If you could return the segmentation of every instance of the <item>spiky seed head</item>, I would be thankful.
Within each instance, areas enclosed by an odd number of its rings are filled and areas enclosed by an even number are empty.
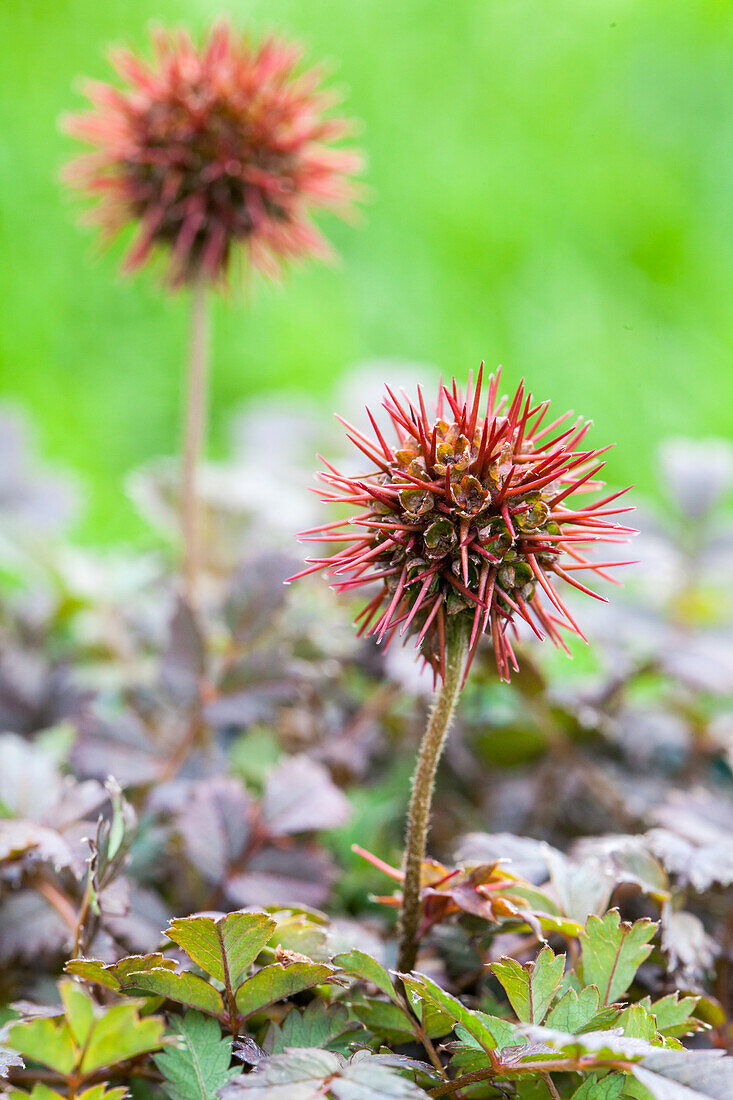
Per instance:
[[[383,404],[396,433],[396,442],[388,441],[367,409],[375,435],[371,439],[344,420],[350,441],[366,456],[372,468],[362,476],[344,476],[331,466],[318,476],[328,485],[324,500],[358,507],[357,515],[301,533],[304,541],[346,544],[330,557],[308,559],[309,568],[291,579],[324,570],[338,592],[350,593],[363,587],[375,591],[357,619],[360,634],[371,634],[387,645],[398,635],[415,635],[419,649],[437,677],[445,675],[447,630],[460,626],[470,639],[467,672],[482,634],[490,634],[501,680],[518,668],[511,637],[522,619],[540,639],[545,636],[567,651],[561,629],[584,637],[554,586],[557,580],[604,600],[577,579],[586,569],[611,580],[605,570],[628,562],[591,560],[586,555],[591,544],[626,542],[635,532],[612,518],[630,509],[616,503],[626,490],[589,502],[587,496],[605,485],[595,477],[605,463],[597,461],[603,451],[579,449],[591,425],[567,414],[551,420],[548,401],[535,404],[522,382],[511,400],[499,396],[499,373],[489,376],[487,400],[482,402],[483,363],[475,387],[470,376],[465,397],[456,386],[441,385],[433,413],[429,413],[419,386],[416,403],[389,390]]]
[[[299,70],[301,51],[295,45],[271,38],[258,45],[236,35],[227,23],[218,23],[199,50],[185,32],[153,32],[154,59],[150,64],[126,50],[114,50],[110,60],[127,87],[90,82],[84,87],[93,109],[65,119],[65,129],[95,148],[70,162],[62,176],[67,183],[99,201],[87,218],[99,224],[109,239],[133,221],[139,229],[125,262],[127,272],[140,267],[160,245],[169,252],[169,282],[174,286],[203,277],[215,282],[226,276],[235,245],[244,245],[252,264],[269,275],[277,275],[284,262],[311,255],[327,257],[331,250],[309,216],[312,208],[327,208],[345,218],[351,214],[357,189],[350,179],[362,164],[359,154],[332,145],[351,131],[348,121],[325,114],[338,98],[321,89],[322,73],[319,69]]]

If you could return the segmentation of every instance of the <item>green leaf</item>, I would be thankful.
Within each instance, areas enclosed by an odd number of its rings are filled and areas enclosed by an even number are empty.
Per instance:
[[[124,1003],[100,1010],[83,987],[71,982],[62,982],[59,987],[66,1016],[59,1018],[39,1018],[18,1022],[9,1029],[10,1045],[25,1057],[49,1067],[65,1077],[74,1073],[83,1078],[103,1067],[115,1065],[137,1055],[159,1049],[162,1044],[164,1021],[158,1017],[140,1018],[138,1006],[134,1003]]]
[[[547,1086],[544,1080],[538,1078],[524,1079],[524,1078],[517,1082],[515,1086],[517,1090],[516,1095],[519,1100],[549,1100],[549,1095]],[[500,1100],[497,1094],[496,1100]]]
[[[464,1073],[470,1073],[486,1069],[490,1064],[489,1057],[484,1048],[473,1039],[460,1025],[456,1025],[456,1034],[460,1036],[459,1040],[449,1045],[451,1053],[451,1069],[456,1077]]]
[[[576,1033],[591,1021],[598,1011],[600,1004],[600,997],[597,987],[589,986],[577,993],[573,988],[567,990],[549,1012],[546,1021],[548,1027],[572,1033]]]
[[[413,1020],[397,1005],[389,1001],[370,999],[364,1002],[351,1004],[351,1011],[364,1025],[378,1037],[400,1045],[414,1040],[417,1021]]]
[[[27,1098],[32,1098],[32,1100],[65,1100],[65,1097],[60,1093],[41,1083],[36,1083],[30,1092],[15,1088],[11,1088],[8,1093],[9,1100],[27,1100]]]
[[[680,997],[676,992],[663,997],[652,1004],[647,996],[641,1003],[656,1017],[657,1029],[660,1034],[667,1036],[678,1037],[686,1035],[701,1029],[703,1024],[691,1016],[700,1000],[696,997]]]
[[[460,1024],[456,1024],[454,1028],[460,1042],[449,1045],[453,1053],[451,1063],[454,1068],[467,1072],[484,1069],[490,1064],[485,1048]],[[498,1051],[506,1048],[526,1045],[527,1039],[517,1031],[513,1024],[508,1021],[478,1012],[481,1021],[491,1033]]]
[[[655,1017],[641,1004],[632,1004],[623,1009],[618,1017],[617,1023],[623,1030],[624,1035],[653,1041],[657,1035],[657,1023]]]
[[[216,1021],[198,1012],[188,1011],[182,1019],[174,1019],[172,1026],[180,1038],[179,1046],[167,1048],[153,1060],[164,1078],[163,1088],[170,1100],[215,1100],[217,1090],[223,1087],[232,1076],[239,1073],[238,1067],[230,1068],[232,1052],[232,1041],[230,1037],[222,1037],[220,1027]]]
[[[658,924],[647,919],[641,919],[632,924],[621,921],[618,909],[613,909],[602,918],[591,915],[580,937],[582,952],[582,978],[587,985],[594,984],[599,988],[602,1004],[609,1004],[619,999],[630,986],[639,967],[652,950],[649,944],[655,933]]]
[[[556,956],[549,946],[545,946],[534,961],[521,966],[514,958],[506,957],[493,964],[491,969],[503,987],[518,1018],[525,1023],[541,1024],[560,985],[564,972],[565,954]]]
[[[120,1100],[129,1095],[126,1086],[120,1086],[107,1088],[106,1084],[99,1084],[83,1091],[78,1094],[78,1100]]]
[[[163,1042],[164,1021],[158,1017],[140,1018],[138,1007],[133,1003],[125,1003],[108,1008],[97,1020],[92,1031],[82,1058],[80,1069],[82,1074],[88,1075],[105,1066],[111,1066],[142,1054],[158,1050]]]
[[[118,1086],[109,1088],[103,1083],[76,1093],[77,1100],[124,1100],[129,1095],[125,1086]],[[9,1091],[9,1100],[66,1100],[65,1095],[41,1083],[35,1083],[31,1091],[27,1092],[18,1089]]]
[[[188,1007],[223,1018],[224,1014],[224,1004],[220,993],[200,976],[190,972],[180,974],[164,969],[155,969],[147,971],[129,974],[122,987],[125,993],[132,994],[139,992],[166,998]]]
[[[19,1022],[9,1027],[8,1046],[22,1055],[26,1060],[30,1059],[50,1068],[63,1076],[69,1075],[76,1065],[78,1054],[67,1020],[63,1018],[58,1019],[39,1018]]]
[[[578,1029],[577,1034],[582,1035],[590,1032],[606,1030],[615,1027],[617,1021],[621,1010],[619,1004],[601,1007],[597,1013],[584,1025]]]
[[[278,1001],[282,1000],[326,981],[334,976],[335,970],[330,965],[307,962],[297,962],[289,965],[275,963],[262,968],[240,987],[236,995],[236,1004],[240,1013],[246,1017]]]
[[[145,955],[135,955],[124,958],[113,964],[105,964],[99,960],[85,959],[75,959],[66,963],[64,972],[80,977],[84,980],[102,985],[117,992],[130,973],[136,973],[154,969],[162,969],[175,970],[176,965],[175,960],[167,958],[158,952]]]
[[[74,1042],[78,1048],[85,1047],[95,1023],[93,1003],[88,993],[77,983],[68,981],[60,983],[59,988],[62,1002],[64,1006],[67,1022]]]
[[[357,977],[366,982],[373,984],[394,1001],[398,999],[394,983],[385,968],[378,962],[370,956],[354,948],[349,952],[337,955],[332,962],[346,973]]]
[[[233,991],[241,985],[252,965],[270,938],[276,926],[275,919],[263,912],[233,912],[217,920],[210,917],[195,916],[173,920],[166,933],[168,937],[181,947],[199,967]]]
[[[656,1100],[729,1100],[733,1095],[733,1058],[724,1056],[719,1051],[688,1052],[660,1051],[645,1056],[640,1063],[632,1067],[632,1073]]]
[[[244,1091],[254,1100],[323,1100],[425,1100],[425,1092],[412,1081],[401,1076],[393,1066],[385,1064],[379,1055],[359,1052],[348,1060],[334,1053],[316,1049],[301,1049],[275,1055],[260,1064],[254,1072],[238,1077],[220,1092],[221,1100],[244,1100]]]
[[[453,1030],[454,1020],[451,1014],[447,1013],[436,1005],[419,997],[414,990],[406,987],[406,993],[412,1013],[407,1016],[414,1014],[417,1018],[426,1034],[432,1038],[445,1036]]]
[[[455,1023],[460,1023],[465,1029],[480,1045],[486,1051],[497,1049],[497,1039],[492,1029],[497,1024],[501,1025],[507,1022],[469,1009],[456,998],[442,989],[430,979],[423,975],[414,974],[401,976],[406,988],[413,990],[421,998],[449,1015]]]
[[[282,949],[305,955],[315,961],[327,961],[331,953],[328,949],[327,929],[323,916],[306,911],[294,912],[272,911],[272,915],[277,922],[277,927],[271,939],[268,951],[277,945]]]
[[[588,1077],[572,1095],[571,1100],[619,1100],[623,1095],[627,1079],[623,1074],[611,1073],[599,1079],[595,1074]]]
[[[281,1053],[287,1048],[319,1048],[324,1049],[358,1027],[357,1023],[349,1020],[348,1012],[345,1006],[340,1004],[329,1006],[320,1000],[313,1000],[302,1013],[293,1007],[279,1026],[273,1022],[268,1029],[263,1045],[265,1050],[270,1054]],[[395,1006],[380,1002],[391,1009]]]

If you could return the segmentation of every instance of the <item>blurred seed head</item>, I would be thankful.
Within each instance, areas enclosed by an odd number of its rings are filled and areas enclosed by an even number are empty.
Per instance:
[[[227,275],[235,246],[245,247],[251,265],[274,277],[286,262],[309,256],[328,257],[331,249],[310,218],[314,208],[326,208],[344,218],[351,215],[357,190],[351,178],[361,165],[360,154],[333,145],[351,132],[351,123],[327,113],[339,98],[321,88],[322,69],[301,70],[299,47],[272,37],[259,44],[237,35],[227,23],[216,24],[199,50],[185,31],[153,33],[154,59],[149,63],[126,50],[114,50],[110,60],[126,87],[88,81],[84,89],[93,109],[65,119],[65,130],[94,147],[68,164],[62,178],[97,201],[87,220],[101,225],[105,238],[112,238],[130,222],[139,226],[124,266],[128,273],[142,266],[159,246],[169,252],[169,282],[174,286],[204,278],[215,283]]]

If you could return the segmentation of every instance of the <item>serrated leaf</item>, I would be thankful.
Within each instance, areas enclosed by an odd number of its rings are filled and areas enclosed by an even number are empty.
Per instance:
[[[318,918],[315,913],[297,912],[286,914],[274,912],[273,916],[277,921],[277,927],[270,942],[268,950],[277,945],[287,951],[293,951],[306,956],[316,961],[328,961],[330,955],[326,925],[322,923],[323,917]]]
[[[697,997],[680,997],[676,992],[651,1003],[649,998],[645,998],[641,1003],[655,1016],[659,1033],[666,1036],[679,1037],[700,1030],[703,1026],[701,1022],[691,1017],[699,1001]]]
[[[546,1019],[546,1026],[571,1033],[576,1033],[593,1019],[598,1011],[600,1004],[600,996],[596,986],[588,986],[578,993],[572,988],[568,989],[550,1011]]]
[[[262,968],[240,987],[236,995],[236,1005],[242,1016],[246,1017],[274,1003],[322,983],[333,977],[335,970],[330,965],[307,962],[296,962],[289,965],[274,963]]]
[[[410,1022],[409,1018],[399,1006],[389,1001],[371,999],[364,1002],[351,1005],[351,1011],[365,1026],[377,1036],[398,1044],[402,1044],[414,1040],[415,1034],[415,1021]]]
[[[9,1027],[8,1045],[24,1057],[48,1067],[65,1077],[73,1071],[77,1058],[77,1053],[66,1018],[56,1019],[39,1018],[20,1022]]]
[[[316,1100],[324,1095],[324,1082],[338,1074],[343,1066],[344,1060],[334,1053],[315,1049],[304,1049],[276,1055],[262,1063],[260,1068],[229,1083],[220,1093],[221,1100],[240,1100],[244,1090],[267,1100]]]
[[[89,1036],[95,1025],[93,1001],[79,984],[68,981],[59,984],[60,994],[71,1036],[76,1046],[81,1048],[86,1046]]]
[[[163,1076],[163,1088],[170,1100],[215,1100],[217,1092],[239,1071],[238,1067],[231,1068],[232,1038],[223,1037],[218,1022],[196,1011],[190,1011],[181,1019],[174,1019],[172,1026],[180,1038],[180,1044],[176,1047],[170,1047],[154,1058],[155,1064]]]
[[[622,922],[618,910],[613,908],[602,918],[591,915],[580,937],[582,953],[582,976],[586,985],[595,984],[599,989],[602,1003],[607,1005],[619,999],[630,986],[639,967],[652,950],[649,944],[657,928],[657,924],[647,919],[638,920],[633,924]]]
[[[124,993],[133,994],[139,992],[167,998],[187,1007],[220,1017],[224,1016],[224,1004],[220,993],[204,979],[194,973],[186,972],[181,974],[165,969],[154,969],[147,971],[129,974],[122,986]]]
[[[655,1052],[655,1048],[646,1040],[624,1036],[619,1028],[609,1030],[587,1031],[574,1035],[554,1030],[545,1026],[527,1025],[519,1025],[519,1030],[530,1038],[576,1058],[582,1054],[591,1054],[606,1058],[620,1055],[627,1059],[642,1058]]]
[[[320,1000],[313,1000],[302,1013],[293,1007],[279,1026],[273,1022],[268,1029],[264,1042],[264,1050],[271,1054],[281,1053],[288,1048],[325,1048],[359,1026],[350,1020],[346,1007],[339,1004],[329,1006]]]
[[[425,1092],[411,1080],[399,1075],[396,1068],[379,1061],[380,1055],[351,1061],[345,1071],[342,1080],[330,1083],[329,1094],[336,1100],[425,1100]]]
[[[333,962],[346,973],[357,977],[376,986],[393,1001],[397,1001],[397,994],[392,979],[384,967],[372,957],[356,949],[335,956]]]
[[[70,960],[64,967],[65,972],[81,978],[86,981],[102,985],[116,992],[120,990],[122,982],[126,980],[130,973],[137,973],[153,969],[175,970],[176,965],[175,960],[166,958],[158,952],[145,955],[137,955],[126,957],[113,964],[105,964],[99,960],[81,958]]]
[[[597,1013],[584,1025],[578,1029],[577,1034],[581,1035],[592,1032],[610,1029],[616,1024],[620,1011],[620,1006],[618,1004],[614,1005],[601,1007]]]
[[[406,987],[405,991],[412,1012],[420,1022],[423,1029],[428,1036],[432,1038],[445,1036],[453,1030],[454,1020],[452,1016],[441,1009],[435,1004],[420,998],[413,989]]]
[[[183,949],[196,964],[213,977],[235,991],[245,978],[251,966],[270,938],[276,926],[275,919],[263,912],[242,912],[236,911],[219,919],[203,916],[195,916],[173,920],[165,934]]]
[[[456,998],[442,989],[425,975],[401,975],[406,988],[413,990],[421,998],[449,1015],[455,1023],[460,1023],[471,1036],[487,1051],[497,1049],[497,1039],[493,1033],[491,1023],[498,1019],[469,1009]],[[507,1021],[497,1021],[502,1025]]]
[[[398,1100],[425,1100],[425,1092],[412,1081],[400,1076],[396,1069],[380,1056],[362,1052],[347,1060],[337,1054],[317,1049],[301,1049],[276,1055],[259,1065],[253,1072],[239,1077],[220,1092],[221,1100],[243,1100],[242,1095],[245,1090],[255,1100],[260,1097],[264,1100]],[[409,1059],[406,1064],[411,1068],[416,1064]]]
[[[455,1031],[459,1041],[447,1046],[453,1052],[452,1065],[466,1072],[484,1069],[490,1064],[484,1047],[460,1024],[455,1024]],[[526,1045],[526,1038],[516,1031],[515,1026],[508,1021],[482,1013],[478,1013],[481,1022],[490,1032],[495,1043],[495,1049],[499,1051]]]
[[[120,1086],[109,1088],[103,1083],[84,1090],[78,1094],[78,1100],[121,1100],[128,1095],[128,1089],[124,1086]]]
[[[623,1074],[611,1073],[600,1079],[594,1074],[587,1078],[572,1095],[571,1100],[619,1100],[623,1095],[627,1079]]]
[[[81,1062],[80,1070],[85,1076],[103,1067],[110,1066],[142,1054],[158,1050],[163,1042],[164,1021],[157,1017],[140,1018],[136,1004],[120,1004],[107,1009],[97,1020],[88,1040]]]
[[[633,1074],[656,1100],[729,1100],[733,1093],[733,1058],[724,1056],[719,1051],[689,1052],[669,1052],[660,1050],[644,1057],[640,1063],[632,1067]]]
[[[103,1067],[114,1065],[141,1054],[159,1049],[162,1044],[164,1021],[156,1016],[141,1019],[136,1003],[124,1003],[102,1010],[97,1008],[82,988],[71,983],[62,983],[60,987],[66,1013],[63,1018],[39,1018],[18,1022],[9,1029],[9,1045],[25,1057],[49,1067],[65,1077],[74,1072],[83,1078]],[[89,1008],[82,1006],[84,999]]]
[[[655,1017],[641,1004],[632,1004],[623,1009],[618,1016],[617,1023],[622,1029],[625,1036],[644,1039],[652,1042],[657,1034],[657,1023]]]
[[[544,946],[535,960],[522,966],[514,958],[506,957],[491,965],[494,974],[503,987],[518,1018],[525,1023],[541,1024],[560,985],[564,973],[565,955],[556,956],[549,946]]]

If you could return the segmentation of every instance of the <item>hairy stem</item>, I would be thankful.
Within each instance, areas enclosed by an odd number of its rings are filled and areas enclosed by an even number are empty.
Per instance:
[[[398,968],[403,973],[413,970],[417,956],[420,915],[420,882],[422,863],[425,856],[435,778],[438,764],[452,720],[462,681],[467,649],[467,634],[461,625],[456,624],[449,630],[446,642],[446,663],[444,683],[435,696],[427,727],[421,745],[412,784],[403,867],[404,876]]]
[[[195,607],[198,577],[202,554],[202,535],[201,510],[197,487],[197,476],[201,452],[205,437],[207,410],[207,384],[209,349],[208,322],[208,303],[206,285],[203,279],[199,279],[192,285],[190,307],[190,334],[186,384],[181,495],[182,568],[184,592],[190,607]]]
[[[562,1100],[553,1082],[550,1073],[546,1074],[543,1074],[542,1077],[547,1087],[549,1093],[553,1100]]]

